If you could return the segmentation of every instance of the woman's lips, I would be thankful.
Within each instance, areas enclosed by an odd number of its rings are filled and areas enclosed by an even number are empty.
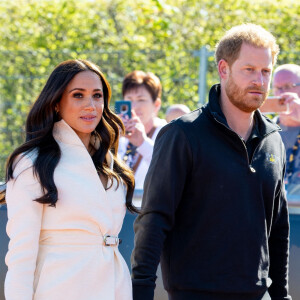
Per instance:
[[[81,116],[80,118],[85,121],[90,122],[95,120],[96,118],[96,116],[92,115],[87,115],[85,116]]]

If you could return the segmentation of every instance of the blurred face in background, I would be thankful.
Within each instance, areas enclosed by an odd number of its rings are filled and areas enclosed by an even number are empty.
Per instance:
[[[150,93],[148,91],[145,87],[141,86],[140,87],[134,88],[129,90],[124,93],[124,100],[132,101],[131,102],[131,104],[132,108],[140,119],[143,124],[145,127],[152,122],[153,122],[154,118],[156,117],[161,105],[161,102],[159,98],[154,101],[153,100]]]
[[[280,70],[274,74],[273,83],[273,92],[275,96],[279,96],[283,93],[289,92],[292,93],[297,93],[298,97],[300,97],[300,79],[297,75],[290,71],[286,70]],[[299,86],[296,86],[296,84],[299,84]]]

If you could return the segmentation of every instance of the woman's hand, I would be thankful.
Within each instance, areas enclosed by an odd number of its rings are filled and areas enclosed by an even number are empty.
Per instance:
[[[136,114],[134,110],[131,111],[132,115],[131,119],[126,118],[126,115],[124,118],[121,114],[121,117],[125,127],[125,133],[126,131],[125,137],[128,138],[129,142],[138,147],[141,146],[144,141],[147,137],[147,135],[145,131],[145,128],[139,117]]]

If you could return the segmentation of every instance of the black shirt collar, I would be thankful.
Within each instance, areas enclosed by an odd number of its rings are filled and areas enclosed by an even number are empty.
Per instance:
[[[227,126],[229,128],[226,118],[221,109],[220,103],[221,89],[221,84],[216,84],[211,87],[209,94],[209,101],[206,106],[213,118]],[[259,110],[256,110],[254,114],[255,125],[254,126],[251,135],[253,133],[260,138],[274,131],[281,131],[280,127],[268,118],[261,114]]]

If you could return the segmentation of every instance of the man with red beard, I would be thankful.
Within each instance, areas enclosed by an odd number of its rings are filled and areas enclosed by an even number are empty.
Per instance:
[[[288,294],[288,258],[289,226],[287,204],[284,187],[285,151],[279,132],[280,128],[256,110],[262,105],[269,91],[271,75],[279,50],[274,37],[259,25],[246,24],[234,27],[223,36],[216,47],[216,61],[221,82],[211,88],[207,105],[180,118],[164,127],[160,132],[157,138],[151,163],[145,182],[141,213],[135,223],[135,246],[132,256],[133,300],[153,300],[157,264],[161,262],[164,285],[171,300],[286,300],[291,298]]]

